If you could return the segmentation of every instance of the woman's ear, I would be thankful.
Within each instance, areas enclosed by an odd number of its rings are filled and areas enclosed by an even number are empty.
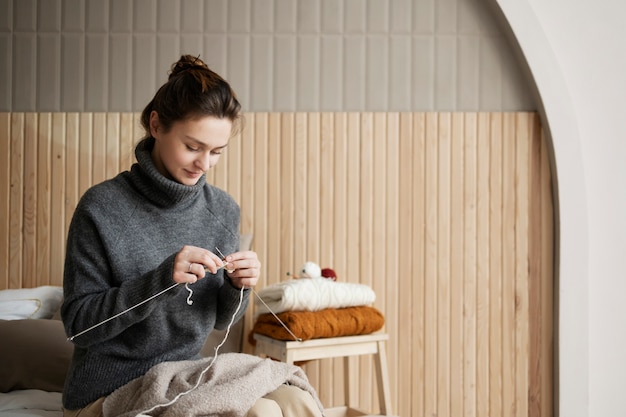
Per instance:
[[[160,124],[158,114],[157,112],[153,110],[150,114],[149,127],[150,125],[150,133],[152,137],[156,138],[158,132],[160,128]]]

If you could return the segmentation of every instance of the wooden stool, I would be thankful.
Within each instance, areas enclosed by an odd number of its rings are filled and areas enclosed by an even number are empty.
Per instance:
[[[254,333],[253,337],[256,341],[255,354],[276,359],[291,364],[295,362],[327,358],[344,357],[344,373],[346,406],[331,408],[326,410],[328,417],[351,416],[363,416],[367,414],[351,407],[353,403],[349,387],[350,380],[348,369],[350,356],[373,354],[375,363],[380,407],[382,415],[387,416],[391,415],[391,402],[388,371],[386,357],[386,342],[389,336],[385,333],[376,333],[367,335],[314,339],[301,342],[276,340],[266,336]]]

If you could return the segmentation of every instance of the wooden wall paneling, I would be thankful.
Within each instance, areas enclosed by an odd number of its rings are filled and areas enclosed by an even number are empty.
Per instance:
[[[557,398],[554,372],[558,367],[558,359],[555,352],[556,326],[554,295],[556,283],[554,277],[555,260],[554,245],[555,226],[552,181],[551,177],[548,146],[545,138],[542,133],[538,115],[534,113],[534,142],[540,142],[539,148],[540,154],[540,169],[541,205],[540,209],[541,225],[540,247],[541,253],[540,284],[541,300],[541,317],[539,324],[540,329],[538,334],[530,333],[541,340],[538,360],[540,369],[540,394],[541,416],[548,417],[556,414],[555,405]]]
[[[414,150],[415,142],[414,138],[412,114],[408,113],[399,113],[398,195],[396,196],[398,203],[398,250],[397,254],[398,272],[397,276],[392,279],[389,298],[397,297],[397,312],[398,351],[396,363],[398,386],[410,386],[411,378],[413,357],[412,352],[414,348],[410,343],[414,324],[411,320],[413,316],[412,311],[416,306],[413,299],[412,282],[416,277],[413,273],[414,246],[412,234],[415,210],[413,206],[414,180],[413,170],[418,168],[414,161]],[[396,395],[395,407],[392,411],[400,415],[411,415],[411,396]]]
[[[478,240],[478,215],[478,115],[474,113],[466,113],[463,122],[463,142],[460,146],[463,146],[463,194],[462,209],[463,227],[462,270],[463,279],[461,284],[463,287],[461,299],[462,307],[462,376],[462,408],[458,414],[467,417],[477,417],[477,375],[478,371],[477,324],[478,311],[477,295],[479,290],[477,286]],[[484,292],[484,288],[480,288],[480,292]]]
[[[0,198],[0,288],[9,288],[10,246],[10,229],[11,213],[10,209],[11,189],[11,143],[12,115],[9,113],[0,113],[0,158],[2,158],[0,162],[0,191],[5,198]]]
[[[10,153],[11,157],[10,170],[10,194],[9,199],[10,203],[9,214],[10,219],[9,228],[9,273],[8,288],[21,288],[23,284],[23,255],[22,251],[23,247],[23,235],[22,231],[23,223],[23,214],[24,198],[23,193],[24,181],[23,177],[24,165],[24,145],[25,117],[25,113],[13,113],[11,122]]]
[[[450,407],[449,411],[451,416],[463,415],[464,391],[463,378],[464,374],[463,349],[456,348],[464,345],[464,319],[463,315],[464,299],[464,210],[465,175],[464,168],[464,148],[465,142],[464,113],[453,113],[451,117],[450,136],[450,236],[449,244],[450,256],[450,311],[450,328],[449,341],[450,345],[449,366]]]
[[[0,198],[0,288],[4,289],[9,287],[9,276],[10,258],[9,254],[10,238],[10,229],[11,213],[10,209],[11,191],[11,165],[12,161],[11,146],[12,114],[8,113],[0,113],[0,158],[2,158],[0,162],[0,194],[6,198]]]
[[[412,333],[410,339],[406,339],[411,349],[411,379],[405,383],[410,390],[410,407],[405,415],[424,415],[425,372],[425,359],[424,350],[425,342],[425,284],[426,280],[425,271],[425,215],[426,193],[425,189],[426,157],[426,113],[413,113],[413,129],[412,181],[413,185],[412,190],[412,214],[413,220],[411,233],[413,242],[412,267],[410,275],[411,300],[412,305],[410,318],[404,317],[412,323],[411,329]],[[398,412],[401,408],[399,403]]]
[[[246,117],[246,124],[249,128],[245,129],[239,133],[238,142],[240,142],[237,161],[231,157],[231,164],[240,166],[238,175],[241,181],[239,203],[241,211],[240,229],[242,233],[253,233],[253,239],[252,243],[254,251],[259,249],[263,246],[264,236],[256,236],[254,214],[255,198],[254,165],[255,143],[255,131],[250,126],[254,126],[255,120],[254,114],[248,114]],[[254,322],[253,309],[249,309],[244,318],[244,329],[252,329]],[[243,350],[247,353],[253,353],[253,347],[244,336]],[[268,279],[262,268],[261,272],[259,288],[262,288],[264,280]],[[263,259],[260,258],[263,265]]]
[[[268,223],[268,170],[269,140],[268,136],[269,132],[269,113],[258,113],[255,115],[254,134],[254,157],[252,162],[253,166],[254,203],[252,209],[254,224],[254,235],[257,242],[255,249],[260,259],[263,259],[262,270],[263,275],[268,275],[268,270],[266,261],[269,251],[268,231],[271,226]]]
[[[516,376],[515,411],[517,416],[528,416],[529,368],[529,351],[530,347],[529,328],[529,282],[532,278],[529,263],[536,260],[530,260],[529,243],[529,217],[533,216],[530,210],[531,197],[530,192],[530,144],[533,139],[529,136],[531,131],[529,113],[516,114],[516,129],[515,133],[516,141],[516,186],[515,257],[515,322],[515,372]]]
[[[321,113],[319,122],[320,150],[320,175],[319,208],[320,229],[319,238],[319,257],[317,261],[322,268],[334,266],[333,224],[334,164],[334,131],[333,114],[329,113]],[[319,372],[323,375],[333,375],[337,366],[341,363],[341,359],[329,359],[320,362],[320,367]],[[335,388],[326,383],[319,387],[322,395],[327,399],[326,404],[337,404],[334,393]]]
[[[79,192],[81,196],[91,185],[95,184],[93,176],[94,170],[93,166],[95,157],[94,156],[93,131],[94,127],[94,117],[93,113],[80,113],[79,153],[80,155],[79,161],[78,174]]]
[[[352,273],[351,262],[347,255],[346,247],[348,239],[347,230],[347,195],[348,181],[347,160],[349,156],[347,136],[349,123],[347,113],[334,113],[329,115],[333,122],[333,190],[331,207],[333,216],[332,229],[332,262],[331,266],[337,274],[337,279],[343,282],[347,281]],[[344,360],[337,358],[334,362],[333,380],[338,384],[343,384],[345,375]],[[348,394],[342,389],[333,389],[333,405],[345,404]]]
[[[105,132],[106,146],[104,158],[105,162],[105,179],[111,179],[120,172],[120,150],[121,140],[120,113],[106,113],[106,130]]]
[[[80,121],[78,113],[66,113],[66,135],[65,156],[66,160],[65,169],[65,183],[66,197],[64,203],[64,234],[67,235],[73,214],[80,197],[78,180],[79,176],[79,168],[80,150],[79,146],[80,136]],[[118,137],[117,139],[118,143],[122,139]]]
[[[255,132],[252,127],[255,123],[255,116],[252,114],[246,116],[246,126],[249,126],[241,134],[241,154],[239,163],[241,166],[241,194],[240,198],[241,214],[241,227],[244,232],[250,233],[254,233],[254,202],[255,194],[254,190],[255,184],[254,179],[254,175]],[[263,237],[254,235],[254,241],[255,249],[263,243]]]
[[[502,296],[502,279],[504,272],[502,267],[503,235],[502,231],[503,223],[502,215],[503,199],[503,173],[502,114],[492,114],[490,124],[490,144],[488,151],[490,155],[489,186],[489,199],[490,203],[489,216],[490,223],[489,227],[490,235],[488,240],[490,249],[489,260],[489,281],[488,285],[490,297],[489,304],[490,316],[488,330],[490,341],[488,360],[489,374],[489,401],[488,412],[492,415],[503,415],[502,393],[503,387],[502,377],[503,355],[502,311],[503,307]]]
[[[335,152],[335,125],[334,121],[335,117],[333,113],[320,113],[320,202],[319,206],[320,216],[320,256],[318,261],[321,267],[326,267],[335,268],[334,237],[334,215],[333,204],[335,189],[334,184]]]
[[[307,200],[308,191],[307,188],[307,168],[308,164],[307,145],[308,118],[306,113],[295,113],[293,143],[294,148],[293,155],[294,160],[293,171],[293,192],[292,209],[294,213],[292,243],[294,249],[293,256],[293,268],[299,269],[308,258],[307,237],[305,233],[307,226],[308,207]]]
[[[306,119],[306,128],[304,129],[305,141],[303,144],[303,150],[306,155],[306,169],[304,173],[305,179],[303,183],[305,195],[301,196],[305,202],[307,209],[307,215],[304,221],[305,227],[299,232],[304,234],[304,238],[306,251],[300,265],[306,261],[311,261],[319,263],[320,251],[320,215],[321,197],[320,189],[321,185],[320,178],[321,173],[320,168],[320,117],[319,113],[308,113],[304,116]],[[323,389],[325,382],[320,371],[321,362],[325,362],[326,360],[309,362],[306,367],[308,373],[318,389],[323,400],[327,402],[331,399],[327,398]]]
[[[400,415],[478,416],[499,415],[549,416],[553,407],[553,203],[548,152],[536,114],[490,113],[246,113],[247,128],[232,139],[227,154],[206,179],[231,193],[242,207],[241,232],[254,232],[254,245],[263,263],[260,287],[282,281],[287,271],[295,273],[307,259],[336,270],[339,281],[369,284],[378,296],[375,305],[385,315],[394,411]],[[116,174],[134,162],[133,147],[142,134],[137,113],[0,114],[0,154],[6,155],[0,187],[7,197],[1,205],[0,289],[62,283],[66,231],[77,201],[88,187]],[[347,396],[373,413],[379,409],[370,358],[350,358],[353,383],[350,393],[344,393],[343,359],[306,363],[305,370],[326,404],[342,404]],[[248,330],[254,322],[251,312],[245,318]]]
[[[51,155],[52,159],[51,166],[51,230],[50,234],[51,242],[50,258],[51,262],[50,285],[62,285],[62,273],[65,254],[65,241],[66,235],[65,218],[64,214],[66,193],[65,181],[66,175],[65,171],[67,162],[65,153],[66,141],[66,122],[64,113],[52,113]]]
[[[385,291],[384,295],[386,302],[385,316],[388,323],[386,327],[389,337],[387,344],[389,350],[397,353],[400,340],[398,325],[399,314],[398,307],[398,293],[401,283],[399,279],[399,265],[401,261],[398,256],[399,250],[400,222],[399,216],[400,212],[398,195],[399,191],[400,168],[398,163],[400,156],[400,122],[398,113],[387,113],[387,167],[388,171],[386,189],[387,210],[386,225],[386,252],[385,259],[386,265],[385,272],[387,276],[385,280]],[[398,378],[391,378],[390,385],[392,404],[398,404],[399,386]],[[390,355],[388,366],[391,375],[398,375],[398,370],[401,358],[396,355]]]
[[[543,261],[541,251],[542,238],[541,225],[543,219],[541,204],[543,197],[541,178],[541,147],[534,131],[534,118],[529,121],[531,130],[530,145],[531,149],[529,159],[529,194],[528,207],[531,214],[529,226],[529,286],[528,290],[529,298],[529,311],[528,326],[530,338],[529,345],[529,366],[528,415],[532,417],[541,416],[541,389],[542,389],[540,356],[542,339],[541,330],[541,319],[543,302],[542,297],[541,269]]]
[[[118,157],[119,161],[118,172],[129,170],[132,164],[135,160],[134,153],[135,144],[139,142],[142,136],[135,136],[135,123],[138,123],[134,113],[120,113],[120,134],[119,155]]]
[[[425,336],[424,351],[425,360],[424,377],[425,392],[424,397],[424,415],[438,415],[437,350],[438,321],[437,309],[438,303],[437,270],[438,208],[438,118],[436,113],[428,113],[426,118],[425,185],[425,235],[424,248],[425,258],[424,262],[425,266],[424,271],[425,282],[424,297],[424,332]]]
[[[491,245],[490,240],[491,233],[490,228],[491,221],[490,214],[491,206],[490,193],[490,177],[491,157],[490,151],[491,137],[491,120],[488,113],[479,113],[477,118],[476,181],[476,236],[475,240],[476,250],[476,343],[476,416],[489,415],[490,405],[490,359],[491,337],[490,327],[491,313],[490,307],[492,290],[490,284]]]
[[[360,158],[361,150],[361,114],[354,112],[348,113],[347,124],[347,131],[345,139],[347,143],[347,153],[345,161],[346,169],[346,198],[345,202],[346,218],[346,239],[342,244],[345,255],[347,271],[344,280],[355,283],[359,282],[362,273],[359,260],[361,255],[360,248],[361,208],[362,204],[361,199],[361,162]],[[359,397],[359,393],[357,391],[355,398],[358,402]],[[358,374],[353,376],[358,378]]]
[[[52,197],[51,193],[52,153],[50,137],[52,137],[52,117],[51,113],[41,113],[38,115],[37,132],[38,136],[37,141],[38,146],[37,151],[38,166],[37,177],[37,229],[35,234],[36,238],[37,251],[37,264],[36,268],[37,286],[47,285],[50,281],[51,271],[51,208],[51,203]]]
[[[263,262],[267,265],[266,272],[271,278],[273,282],[279,282],[282,275],[281,270],[281,262],[280,258],[282,245],[281,236],[281,169],[280,140],[281,118],[279,113],[270,113],[268,122],[267,163],[267,222],[268,226],[267,233],[267,243],[268,251]]]
[[[503,387],[502,395],[503,411],[505,415],[515,416],[515,387],[516,383],[515,366],[515,315],[516,311],[515,300],[515,270],[516,253],[515,242],[516,232],[515,228],[516,210],[515,170],[516,166],[515,151],[516,147],[515,128],[515,118],[506,112],[503,116],[503,137],[501,138],[503,151],[503,158],[502,162],[503,176],[502,199],[503,203],[502,212],[502,242],[503,246],[502,255],[502,323],[500,328],[502,335],[502,366],[501,370]]]
[[[280,232],[282,244],[280,248],[281,259],[280,277],[272,277],[272,281],[267,281],[268,283],[279,282],[289,272],[294,273],[297,266],[294,257],[294,249],[293,241],[295,230],[294,205],[295,181],[295,113],[285,113],[281,115],[280,138],[277,144],[280,150],[280,159],[281,167],[280,178],[281,200],[280,215],[281,221],[280,228]]]
[[[37,177],[38,161],[37,148],[38,133],[37,126],[38,118],[36,113],[26,113],[24,125],[24,175],[23,202],[23,242],[22,255],[23,261],[22,286],[27,287],[35,287],[37,284],[36,270],[37,266],[36,238],[37,216]]]
[[[93,113],[93,122],[91,134],[90,136],[92,141],[92,184],[97,184],[104,181],[107,177],[106,154],[107,156],[107,135],[106,131],[107,127],[107,113]]]
[[[436,192],[438,201],[437,262],[437,323],[438,327],[437,336],[437,366],[438,414],[442,416],[450,416],[450,298],[450,266],[451,262],[450,255],[450,230],[451,212],[450,206],[451,180],[450,176],[451,140],[451,117],[450,113],[439,113],[438,148],[438,188]]]
[[[375,272],[379,274],[373,248],[373,208],[375,196],[373,186],[373,179],[377,172],[376,159],[373,136],[374,113],[361,113],[359,127],[360,131],[359,172],[360,183],[359,188],[360,201],[359,214],[359,232],[353,247],[357,247],[359,253],[358,258],[358,272],[359,283],[372,287]],[[372,387],[375,376],[371,356],[362,356],[358,358],[359,383],[358,390],[360,394],[359,406],[364,409],[369,410],[377,409],[377,405],[373,401],[376,396],[370,396],[362,394],[372,392]]]

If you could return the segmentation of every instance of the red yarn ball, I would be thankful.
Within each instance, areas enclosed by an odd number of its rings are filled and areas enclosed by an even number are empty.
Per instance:
[[[321,271],[321,276],[328,279],[335,281],[338,279],[334,270],[330,268],[323,268]]]

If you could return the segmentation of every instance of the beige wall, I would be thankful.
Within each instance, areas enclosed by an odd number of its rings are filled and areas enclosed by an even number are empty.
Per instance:
[[[501,111],[536,110],[535,105],[507,42],[484,1],[472,0],[133,0],[4,0],[0,4],[0,111],[140,111],[165,79],[170,65],[183,53],[198,54],[232,83],[247,111]]]

